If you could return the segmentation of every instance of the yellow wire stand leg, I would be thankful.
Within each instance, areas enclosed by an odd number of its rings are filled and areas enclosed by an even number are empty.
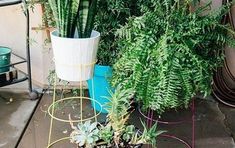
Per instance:
[[[52,142],[53,130],[53,126],[55,123],[53,125],[53,121],[55,120],[66,123],[66,124],[75,123],[82,123],[89,120],[93,120],[94,118],[95,122],[97,122],[97,118],[102,112],[102,106],[96,99],[95,101],[94,82],[92,77],[92,98],[86,97],[84,96],[83,81],[80,81],[79,84],[79,92],[80,90],[79,96],[69,97],[64,98],[56,100],[56,91],[57,81],[57,77],[55,74],[54,78],[53,93],[53,98],[52,102],[49,106],[48,109],[48,113],[51,119],[50,120],[50,124],[48,141],[47,148],[50,148],[56,144],[57,144],[62,141],[69,140],[70,140],[70,137],[64,137],[59,139]],[[80,114],[80,118],[79,120],[65,119],[56,116],[55,113],[55,105],[59,104],[60,103],[65,103],[63,102],[68,101],[70,100],[79,100],[80,104],[79,106]],[[89,117],[85,118],[83,114],[83,104],[85,100],[89,100],[93,102],[92,103],[98,104],[101,108],[101,109],[97,114],[96,111],[95,105],[93,105],[94,107],[94,115],[91,117]],[[94,64],[97,62],[93,62],[90,64],[79,65],[80,71],[81,71],[83,71],[83,69],[91,66],[93,66],[94,69]],[[81,72],[80,74],[81,78],[83,75],[82,75],[83,73]],[[77,67],[78,67],[78,65],[74,65]]]
[[[50,122],[49,135],[48,142],[48,146],[49,146],[51,142],[51,138],[53,123],[53,118],[51,118]],[[53,103],[55,102],[56,94],[56,84],[57,78],[58,77],[54,76],[54,84],[53,97]],[[54,106],[53,104],[52,110],[52,116],[54,116]]]
[[[82,109],[83,104],[82,93],[82,82],[80,82],[80,116],[81,122],[82,124],[83,116],[83,112],[82,114],[83,108]],[[81,68],[81,70],[82,72],[82,64],[80,68]],[[81,73],[81,77],[82,77],[82,73]]]

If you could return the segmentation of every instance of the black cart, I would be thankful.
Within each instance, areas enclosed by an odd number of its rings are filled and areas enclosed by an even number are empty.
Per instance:
[[[1,68],[9,67],[14,68],[14,66],[19,64],[26,63],[27,65],[27,73],[22,75],[25,75],[21,78],[17,78],[11,81],[0,81],[0,87],[1,87],[13,84],[19,83],[24,81],[28,81],[28,87],[30,99],[33,100],[37,99],[39,95],[37,91],[33,89],[32,83],[31,70],[31,66],[30,51],[30,47],[29,43],[30,35],[29,30],[30,30],[29,26],[30,26],[29,22],[30,22],[29,16],[29,12],[27,8],[26,8],[24,12],[26,17],[26,58],[24,58],[20,56],[13,53],[11,53],[20,59],[20,61],[18,62],[9,64],[9,65],[4,66],[0,67]],[[0,7],[5,7],[13,5],[24,4],[26,5],[26,1],[24,0],[0,0]]]

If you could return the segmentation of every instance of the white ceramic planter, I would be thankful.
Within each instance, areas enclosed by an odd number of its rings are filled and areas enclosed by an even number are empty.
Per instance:
[[[85,81],[93,77],[93,73],[94,65],[96,61],[96,57],[100,38],[100,33],[96,31],[92,31],[91,37],[89,38],[68,38],[58,37],[58,32],[54,30],[51,34],[51,39],[54,57],[55,63],[55,67],[56,73],[59,78],[63,80],[70,81]]]

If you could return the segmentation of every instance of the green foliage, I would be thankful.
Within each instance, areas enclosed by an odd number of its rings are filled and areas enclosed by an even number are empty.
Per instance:
[[[127,121],[129,118],[131,112],[129,110],[130,108],[131,98],[133,98],[134,91],[130,88],[125,90],[123,90],[119,87],[118,86],[114,93],[115,94],[111,93],[110,102],[106,104],[108,113],[107,118],[107,127],[109,128],[111,127],[113,131],[113,139],[115,146],[119,146],[123,145],[122,141],[124,141],[130,145],[146,144],[150,144],[155,145],[156,143],[156,137],[164,131],[158,131],[157,133],[157,125],[155,125],[151,128],[148,130],[145,125],[144,123],[143,125],[144,129],[143,134],[141,133],[137,130],[136,129],[134,125],[127,125]]]
[[[44,13],[42,17],[44,18],[42,18],[43,22],[43,27],[47,27],[47,26],[51,27],[55,27],[56,23],[55,25],[55,20],[53,16],[52,10],[49,4],[48,0],[40,0],[38,1],[30,1],[30,2],[32,5],[33,6],[37,3],[42,5],[44,9],[43,8],[44,12]]]
[[[142,125],[144,128],[144,130],[141,136],[142,137],[137,138],[138,140],[137,143],[149,143],[153,144],[153,147],[156,147],[156,137],[162,134],[163,133],[167,132],[162,130],[157,131],[157,123],[155,123],[152,127],[148,129],[145,124],[145,122],[144,124],[141,120]],[[133,138],[132,137],[132,141],[136,140],[136,138]],[[137,142],[132,142],[135,143]]]
[[[111,100],[105,105],[107,106],[106,109],[108,113],[107,117],[108,119],[109,124],[111,124],[114,131],[119,132],[115,134],[121,135],[119,134],[125,130],[126,123],[129,118],[130,112],[129,114],[128,110],[130,107],[130,98],[132,98],[134,94],[133,90],[132,89],[128,89],[124,90],[123,91],[118,88],[115,91],[115,93],[110,92],[111,97],[109,99]]]
[[[143,122],[144,132],[142,133],[133,125],[128,125],[127,121],[129,118],[131,112],[128,112],[130,105],[130,100],[133,95],[132,89],[128,89],[123,91],[118,88],[115,93],[111,95],[110,101],[112,102],[108,103],[108,110],[107,121],[105,125],[102,125],[95,122],[91,124],[90,121],[86,121],[84,124],[80,123],[76,126],[73,125],[73,123],[70,123],[73,130],[70,136],[71,142],[77,144],[81,147],[90,148],[95,146],[100,147],[106,147],[110,148],[117,147],[128,147],[133,148],[137,145],[144,144],[151,144],[155,146],[156,142],[156,137],[165,131],[157,131],[157,126],[156,124],[148,130]]]
[[[223,47],[227,44],[234,45],[234,41],[231,37],[227,36],[227,32],[234,33],[230,31],[229,26],[220,24],[221,14],[225,13],[228,9],[227,5],[221,9],[217,13],[213,12],[205,15],[206,10],[210,5],[196,9],[195,12],[189,12],[189,5],[192,1],[164,0],[159,1],[150,1],[150,3],[141,8],[143,15],[138,17],[130,18],[128,24],[122,27],[117,33],[123,38],[120,46],[122,57],[115,63],[112,83],[114,87],[120,83],[122,89],[134,88],[137,100],[142,103],[144,109],[150,108],[158,111],[159,114],[171,108],[187,107],[192,97],[199,92],[205,95],[209,94],[211,90],[211,85],[213,73],[217,67],[222,65],[223,59]]]
[[[117,47],[119,42],[118,41],[118,37],[115,36],[116,31],[120,28],[120,26],[125,24],[130,16],[138,16],[140,12],[140,8],[136,5],[139,3],[138,0],[99,0],[98,2],[98,6],[99,10],[97,13],[95,20],[95,29],[101,33],[101,38],[99,46],[99,51],[97,54],[98,60],[98,64],[105,65],[113,65],[118,56],[119,51],[118,51]]]
[[[97,4],[97,0],[48,0],[55,20],[56,26],[59,32],[59,36],[64,37],[68,37],[73,38],[75,34],[76,26],[78,30],[78,36],[81,38],[85,38],[90,37],[94,24],[94,19],[96,12]]]
[[[114,131],[113,131],[111,126],[109,125],[105,126],[102,126],[100,129],[99,135],[100,139],[101,139],[106,143],[109,145],[111,145],[114,133]]]
[[[130,141],[133,136],[134,134],[135,136],[135,130],[136,130],[134,125],[130,125],[126,126],[123,136],[123,139],[126,141]]]

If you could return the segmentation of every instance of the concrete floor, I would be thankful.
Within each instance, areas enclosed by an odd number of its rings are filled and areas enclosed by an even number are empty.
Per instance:
[[[211,98],[206,100],[200,99],[195,100],[195,140],[195,148],[235,148],[234,137],[235,139],[235,109],[224,106]],[[14,144],[19,136],[16,136],[22,128],[25,122],[22,118],[27,119],[32,110],[32,107],[37,103],[34,101],[28,101],[25,93],[20,94],[9,91],[4,94],[16,96],[19,98],[8,104],[8,103],[1,100],[0,107],[5,112],[0,112],[0,148],[14,148]],[[50,118],[46,111],[52,100],[52,96],[48,94],[44,94],[42,99],[18,147],[21,148],[44,148],[47,146],[50,122]],[[176,136],[184,140],[191,145],[192,143],[192,111],[189,109],[185,110],[172,111],[163,115],[163,121],[186,121],[182,123],[175,125],[158,124],[160,129],[167,130],[167,135]],[[54,141],[60,138],[68,136],[71,130],[70,125],[62,122],[54,121],[51,141]],[[187,146],[175,139],[163,137],[162,136],[157,138],[158,148],[187,148]],[[79,103],[74,102],[70,102],[65,104],[62,110],[57,110],[56,115],[66,119],[70,110],[68,108],[73,108],[71,115],[73,119],[79,119],[76,108],[79,108]],[[136,111],[131,117],[130,122],[141,128],[139,120],[143,117]],[[85,110],[83,113],[86,117],[92,116],[93,111],[90,107],[89,101],[84,101]],[[53,147],[60,148],[71,148],[76,147],[65,141],[57,144]],[[105,115],[101,115],[98,119],[102,122],[104,119]],[[9,107],[10,104],[13,107]]]
[[[229,108],[220,104],[216,101],[210,98],[209,100],[197,99],[195,101],[195,106],[196,110],[195,117],[195,148],[235,148],[234,138],[235,130],[235,109]],[[52,99],[51,95],[45,94],[35,113],[31,122],[18,148],[43,148],[47,146],[48,138],[49,131],[50,119],[46,111]],[[181,124],[173,125],[159,124],[159,129],[163,129],[168,131],[166,135],[176,136],[184,140],[191,145],[192,143],[192,111],[189,109],[183,110],[173,111],[168,113],[164,115],[163,121],[186,121]],[[69,124],[67,124],[55,121],[53,125],[52,141],[64,137],[68,136],[71,130]],[[158,144],[158,148],[188,148],[183,143],[177,140],[170,138],[162,137],[158,137],[157,140]],[[142,116],[136,111],[132,116],[130,122],[135,124],[141,128],[139,122],[135,122]],[[53,147],[61,148],[65,148],[76,147],[66,142],[59,143]],[[88,114],[94,111],[90,107],[89,102],[85,102],[88,103],[86,110],[83,114]],[[57,115],[67,119],[66,106],[60,115],[59,113]],[[98,119],[103,120],[104,118],[104,114]]]
[[[1,110],[0,115],[0,148],[14,148],[25,127],[26,123],[27,123],[29,118],[38,102],[38,100],[33,101],[29,100],[29,94],[27,90],[27,88],[22,88],[10,86],[11,87],[5,87],[0,89],[0,106]],[[15,85],[13,86],[17,86],[19,85]]]

